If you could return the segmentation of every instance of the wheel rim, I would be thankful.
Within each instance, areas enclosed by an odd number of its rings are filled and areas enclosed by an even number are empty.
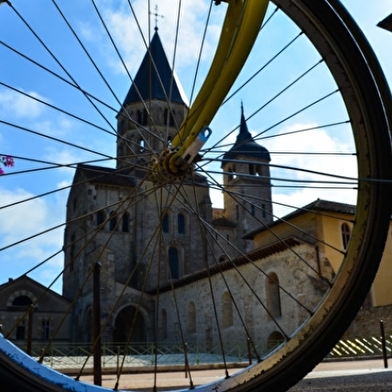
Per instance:
[[[385,237],[380,233],[386,233],[389,222],[388,212],[389,208],[385,208],[380,200],[389,200],[389,186],[378,180],[388,180],[390,176],[389,169],[385,169],[383,162],[390,159],[390,152],[387,120],[381,102],[377,85],[364,91],[364,87],[368,83],[359,80],[365,76],[370,81],[373,77],[372,71],[363,65],[357,75],[353,59],[347,59],[345,54],[341,50],[336,37],[330,37],[330,32],[324,34],[325,25],[320,23],[318,19],[322,11],[316,11],[322,4],[313,5],[306,1],[301,1],[294,4],[284,0],[278,0],[274,3],[290,15],[290,17],[298,22],[305,33],[316,27],[316,31],[311,33],[313,44],[319,48],[333,73],[342,94],[348,114],[343,121],[324,122],[324,128],[329,128],[335,122],[337,126],[346,127],[350,118],[355,141],[355,152],[357,156],[359,187],[356,213],[349,246],[344,256],[344,261],[336,278],[329,280],[333,283],[328,293],[319,297],[321,301],[317,306],[312,306],[309,316],[297,319],[298,325],[292,328],[288,328],[286,323],[279,320],[280,314],[273,321],[278,330],[286,335],[287,342],[276,351],[266,354],[257,351],[255,345],[253,349],[257,356],[263,360],[230,378],[219,381],[221,390],[250,390],[260,388],[260,385],[267,387],[273,383],[274,388],[284,390],[292,381],[276,386],[276,379],[292,372],[293,367],[303,366],[303,361],[298,366],[294,363],[304,355],[308,361],[315,354],[315,350],[319,351],[313,363],[309,363],[308,367],[300,372],[299,377],[308,370],[327,353],[328,343],[321,348],[313,341],[326,333],[330,333],[334,335],[331,339],[331,343],[344,329],[355,311],[343,319],[339,328],[336,319],[342,317],[347,310],[345,305],[349,300],[353,305],[353,309],[357,308],[363,299],[354,299],[352,293],[359,289],[359,285],[352,280],[360,280],[365,287],[370,288],[371,278],[367,278],[363,275],[371,275],[375,273],[375,269],[369,265],[369,257],[380,258]],[[166,216],[165,212],[173,208],[177,213],[177,219],[182,214],[184,222],[177,221],[177,232],[183,224],[189,230],[192,219],[197,219],[197,224],[193,226],[193,234],[199,231],[199,237],[206,237],[204,243],[206,255],[211,253],[215,249],[216,256],[211,258],[208,268],[203,272],[207,282],[209,295],[212,299],[211,303],[212,311],[212,325],[216,325],[217,332],[213,336],[222,353],[222,360],[226,363],[225,350],[231,335],[226,330],[232,326],[233,320],[228,320],[229,324],[225,326],[226,321],[221,318],[219,306],[223,307],[224,298],[222,292],[216,293],[221,298],[215,298],[214,287],[214,279],[218,276],[223,280],[232,301],[234,316],[239,324],[243,323],[243,335],[256,340],[261,338],[257,332],[253,332],[254,336],[247,330],[242,318],[251,317],[247,313],[242,314],[240,308],[244,300],[234,298],[235,286],[227,283],[225,279],[230,279],[230,275],[223,274],[223,265],[232,264],[231,268],[238,273],[237,277],[245,281],[242,271],[236,267],[236,263],[227,262],[223,264],[219,264],[219,251],[230,260],[242,256],[248,250],[245,248],[238,252],[239,242],[233,247],[227,245],[227,255],[223,253],[222,245],[213,245],[207,237],[216,233],[211,229],[213,226],[204,215],[200,218],[202,212],[198,206],[200,199],[198,193],[203,194],[198,187],[190,187],[191,191],[186,191],[188,196],[183,193],[182,182],[187,180],[183,178],[173,185],[156,186],[154,197],[157,201],[157,210],[154,214],[160,217],[157,227],[151,230],[150,240],[144,241],[147,245],[145,250],[139,251],[139,260],[153,259],[152,255],[162,247],[168,251],[168,256],[165,251],[161,264],[158,263],[156,272],[159,276],[163,273],[159,268],[165,269],[165,274],[179,274],[178,278],[186,274],[186,260],[181,266],[171,267],[170,262],[178,261],[181,256],[180,252],[186,251],[176,245],[179,241],[172,237],[168,240],[164,228]],[[156,307],[155,320],[150,320],[149,326],[156,331],[150,334],[149,340],[158,344],[161,340],[153,336],[160,333],[162,312],[169,301],[163,291],[175,293],[171,294],[172,308],[176,309],[173,314],[178,320],[179,339],[182,346],[190,339],[196,339],[193,322],[186,321],[190,314],[194,314],[195,309],[189,308],[188,303],[182,303],[181,281],[177,282],[174,275],[172,283],[168,280],[160,282],[159,295],[156,300]],[[199,172],[206,178],[212,188],[222,189],[215,178],[215,172],[219,172],[219,167],[210,165],[212,169],[204,170],[205,165],[209,162],[217,161],[227,169],[226,176],[231,176],[232,167],[224,166],[226,164],[232,164],[232,155],[227,153],[226,141],[213,140],[213,147],[207,147],[203,158],[197,165],[195,177]],[[352,180],[349,175],[343,175],[335,172],[325,181],[321,178],[325,175],[315,170],[306,168],[307,174],[315,175],[319,180],[314,181],[322,187],[334,187],[336,193],[339,186],[345,187],[344,192],[349,192],[348,187],[355,188],[357,180]],[[146,305],[142,297],[137,301],[131,301],[128,294],[128,299],[121,302],[121,300],[116,301],[116,306],[110,315],[108,325],[113,328],[123,309],[130,304],[137,310],[132,314],[142,314],[144,322],[149,319],[146,315]],[[276,119],[272,126],[264,125],[257,127],[261,131],[253,138],[266,144],[269,136],[279,137],[273,130],[279,125],[285,123],[291,117],[288,113],[281,123]],[[242,216],[246,212],[253,214],[251,201],[240,194],[233,185],[226,203],[240,203],[241,199],[247,202],[248,206],[243,207]],[[282,172],[290,165],[275,165],[272,159],[271,171],[276,169],[272,176],[275,188],[283,183],[286,189],[289,183],[282,181]],[[123,294],[127,294],[126,287],[137,273],[148,276],[150,269],[154,268],[152,262],[147,261],[143,271],[135,269],[127,276]],[[257,119],[263,123],[264,106],[259,104],[256,108],[252,108],[252,114],[248,116],[246,126]],[[324,95],[320,95],[302,106],[311,108],[319,102],[327,101],[329,96],[335,96],[334,89]],[[113,230],[118,223],[120,218],[114,223],[114,216],[110,217],[112,206],[116,206],[116,202],[106,204],[105,212],[108,219],[107,226],[114,225]],[[142,182],[134,188],[146,187],[141,192],[141,201],[147,195],[152,195],[154,186],[146,182]],[[254,159],[243,158],[235,160],[237,165],[258,165],[261,161]],[[146,289],[151,296],[154,284],[146,280],[141,280],[137,289]],[[267,301],[259,298],[255,301],[259,303],[259,312],[264,311],[270,312]],[[228,115],[224,111],[219,120],[219,113],[211,126],[214,130],[214,123],[218,129],[220,123],[225,124],[223,119]],[[128,208],[134,208],[138,210],[142,209],[140,202],[130,202],[129,194],[124,203],[128,203]],[[350,44],[352,49],[351,56],[356,57],[361,61],[362,53],[354,44]],[[327,151],[317,149],[304,151],[304,155],[312,153],[320,158]],[[139,154],[149,150],[150,146],[146,140],[138,146]],[[281,11],[274,12],[272,4],[269,22],[281,17]],[[328,17],[332,18],[336,17],[327,3],[322,5]],[[293,132],[304,131],[305,127],[301,129],[294,128],[281,131],[288,137]],[[107,261],[111,258],[105,254],[105,250],[96,252],[96,260],[103,256]],[[267,268],[263,270],[258,267],[260,275],[267,278],[271,269]],[[278,200],[278,195],[273,194],[275,206],[282,206],[287,203]],[[309,180],[305,175],[299,183],[308,189]],[[224,230],[217,235],[218,242],[224,243]],[[276,145],[268,149],[279,158],[279,154]],[[234,169],[234,176],[240,177],[240,181],[246,179],[249,173],[240,176]],[[234,95],[224,106],[229,107],[228,112],[232,111],[231,103],[234,99]],[[110,241],[114,241],[113,236],[107,235],[107,249],[110,249]],[[252,284],[246,283],[246,287],[257,297]],[[380,129],[380,135],[374,137],[372,133],[374,129]],[[344,26],[335,33],[340,39]],[[305,263],[304,258],[294,251],[292,253]],[[68,228],[73,227],[69,222],[75,219],[71,215],[68,219]],[[261,101],[273,104],[275,100],[271,98]],[[317,236],[313,236],[314,242],[323,243]],[[267,23],[261,33],[261,37],[269,27]],[[286,295],[285,287],[279,286],[279,290]],[[245,93],[247,86],[240,89],[240,95]],[[259,218],[257,222],[260,227],[263,223],[263,218]],[[151,104],[146,101],[140,108],[147,107]],[[97,238],[100,234],[98,230],[94,233],[93,238]],[[305,114],[313,118],[310,108]],[[240,77],[239,86],[247,80]],[[334,153],[335,157],[342,154],[337,149]],[[191,301],[196,309],[201,304]],[[173,212],[168,218],[173,220],[176,216]],[[79,297],[80,293],[74,290],[73,296]],[[70,249],[75,240],[68,240]],[[1,251],[6,252],[9,246],[4,246]],[[374,231],[378,232],[378,239],[374,238]],[[259,202],[266,196],[257,196]],[[317,119],[317,124],[322,121],[323,116]],[[298,34],[293,42],[303,36]],[[2,121],[3,126],[9,126],[6,121]],[[316,130],[320,129],[319,125],[312,127]],[[211,386],[202,387],[209,391]],[[332,129],[331,138],[336,135]],[[128,148],[132,142],[127,139]],[[307,265],[314,273],[314,267]],[[311,69],[318,67],[315,62]],[[280,156],[289,155],[284,151]],[[351,189],[352,194],[356,194],[355,189]],[[380,114],[371,116],[370,112]],[[283,243],[285,246],[288,240],[284,239]],[[254,262],[250,255],[248,261]],[[254,64],[250,58],[250,67]],[[188,287],[185,280],[183,287]],[[301,329],[294,333],[301,324]],[[292,113],[296,113],[294,109],[290,109]],[[323,191],[317,195],[324,195]],[[334,265],[334,272],[338,272]],[[208,157],[209,152],[213,158]],[[257,117],[260,112],[262,117]],[[298,118],[293,117],[298,123]],[[286,179],[290,174],[285,174]],[[227,182],[226,189],[230,186]],[[194,200],[189,202],[189,197]],[[276,239],[280,238],[275,233]],[[233,208],[233,214],[237,211]],[[173,330],[173,326],[167,329]],[[299,108],[298,113],[303,111]],[[93,215],[97,213],[96,208]],[[255,206],[260,209],[260,205]],[[174,224],[169,222],[169,226]],[[177,290],[172,290],[174,286]],[[179,315],[181,309],[182,316]],[[167,140],[167,136],[163,137]],[[303,354],[307,352],[311,354]],[[283,362],[282,358],[286,358]]]

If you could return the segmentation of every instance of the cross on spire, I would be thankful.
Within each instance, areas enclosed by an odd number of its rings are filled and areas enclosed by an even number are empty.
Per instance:
[[[159,18],[164,18],[164,15],[159,15],[158,11],[158,7],[159,6],[155,5],[155,13],[151,12],[149,13],[154,16],[155,16],[155,26],[154,30],[157,31],[158,31],[158,22]]]

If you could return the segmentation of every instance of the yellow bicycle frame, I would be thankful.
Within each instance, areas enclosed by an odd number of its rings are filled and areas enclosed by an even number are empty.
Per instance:
[[[269,0],[224,0],[229,4],[216,53],[207,76],[179,131],[174,138],[171,145],[173,149],[177,149],[175,154],[170,157],[169,167],[172,172],[178,172],[177,160],[195,140],[205,127],[209,125],[237,77],[243,66],[253,46],[265,16]]]

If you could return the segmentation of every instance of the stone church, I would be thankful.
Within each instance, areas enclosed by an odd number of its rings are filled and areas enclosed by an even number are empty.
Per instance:
[[[101,325],[105,327],[103,341],[126,342],[131,335],[131,340],[140,342],[153,341],[159,334],[159,341],[173,342],[178,339],[180,329],[187,340],[215,345],[219,333],[217,323],[224,327],[223,339],[246,341],[247,337],[240,325],[249,324],[252,339],[261,340],[273,336],[279,339],[290,333],[272,323],[264,329],[259,328],[263,321],[280,317],[281,307],[286,303],[290,310],[286,324],[299,325],[305,314],[289,296],[280,294],[273,270],[280,263],[281,270],[293,265],[300,280],[307,276],[305,264],[299,265],[299,254],[313,266],[317,259],[314,246],[293,236],[280,245],[268,244],[262,248],[253,249],[254,240],[244,238],[245,234],[272,223],[271,185],[269,169],[270,153],[251,137],[242,109],[236,143],[222,155],[224,208],[214,208],[210,194],[210,179],[201,171],[195,170],[180,180],[181,186],[175,183],[158,187],[148,175],[152,158],[170,145],[172,138],[187,115],[188,108],[167,59],[157,30],[117,116],[117,167],[111,168],[83,164],[77,167],[67,205],[67,222],[64,241],[65,271],[63,278],[63,296],[71,302],[76,298],[72,313],[72,340],[77,341],[91,341],[93,295],[92,266],[99,261],[101,267]],[[311,302],[323,293],[324,288],[309,280],[301,283]],[[242,291],[241,299],[235,303],[233,295]],[[289,245],[296,248],[296,254],[287,250]],[[260,273],[261,262],[266,273]],[[265,309],[264,302],[271,308]]]
[[[195,169],[176,181],[159,186],[151,176],[152,162],[170,143],[188,112],[188,107],[166,57],[158,32],[156,32],[117,115],[117,148],[116,167],[93,166],[85,164],[77,166],[67,204],[67,221],[64,236],[63,297],[25,276],[1,284],[0,307],[0,323],[10,339],[24,347],[28,333],[38,342],[51,340],[53,332],[61,328],[54,341],[86,343],[92,341],[93,313],[93,267],[100,263],[100,322],[104,331],[101,340],[120,344],[126,342],[195,343],[209,352],[216,350],[223,344],[225,348],[244,346],[251,340],[260,354],[287,338],[312,314],[312,310],[324,294],[338,269],[350,238],[355,206],[319,199],[287,215],[280,220],[273,220],[269,151],[254,141],[248,129],[242,107],[238,117],[234,115],[233,124],[240,122],[236,142],[221,155],[223,208],[214,207],[211,192],[212,179],[195,164]],[[391,305],[391,295],[392,225],[379,272],[363,307]],[[35,307],[32,332],[21,317],[33,303]],[[49,295],[41,300],[42,293],[47,291]]]

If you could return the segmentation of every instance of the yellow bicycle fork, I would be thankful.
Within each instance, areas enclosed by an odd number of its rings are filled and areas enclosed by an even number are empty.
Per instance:
[[[224,100],[242,68],[253,46],[265,16],[269,0],[223,0],[228,3],[227,11],[216,53],[207,76],[179,131],[172,141],[171,148],[173,152],[166,157],[165,168],[173,174],[184,172],[191,164],[200,149],[211,133],[208,127],[214,116]],[[215,2],[219,4],[220,0]]]

